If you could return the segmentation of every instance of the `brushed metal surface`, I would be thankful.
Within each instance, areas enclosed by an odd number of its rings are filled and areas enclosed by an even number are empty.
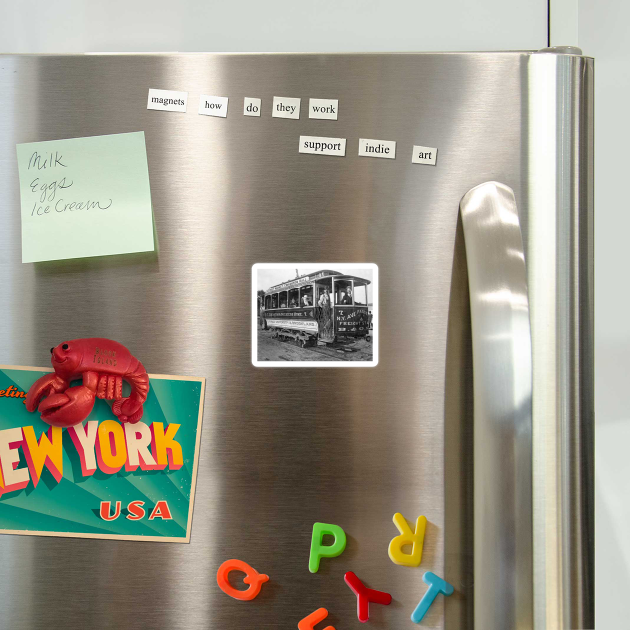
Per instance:
[[[532,628],[533,622],[532,544],[532,350],[525,256],[518,212],[513,191],[499,182],[486,182],[466,193],[460,204],[467,256],[471,308],[474,386],[474,627],[486,630],[501,630],[507,628]]]
[[[593,351],[593,61],[576,56],[541,53],[530,56],[528,107],[531,119],[528,137],[528,226],[530,234],[526,247],[533,347],[534,542],[535,628],[594,628],[594,501],[593,478],[594,448]]]
[[[504,182],[515,191],[527,248],[530,199],[529,53],[354,55],[178,55],[0,56],[0,363],[43,365],[50,345],[63,338],[86,336],[115,337],[140,357],[149,372],[206,376],[207,390],[191,544],[181,545],[0,536],[0,625],[13,628],[289,628],[314,609],[326,605],[336,628],[358,626],[355,598],[343,583],[343,572],[351,569],[371,586],[393,593],[392,606],[374,608],[370,622],[376,628],[403,628],[425,589],[421,576],[425,569],[446,577],[457,589],[446,605],[439,597],[425,620],[424,628],[466,628],[472,624],[472,412],[469,313],[458,218],[459,199],[471,188],[488,179]],[[16,142],[145,130],[158,246],[158,253],[25,265],[20,264],[19,190],[15,159]],[[250,362],[250,269],[253,262],[374,262],[380,270],[380,363],[373,369],[255,369]],[[421,569],[394,566],[387,557],[387,543],[396,533],[390,518],[398,510],[411,519],[422,513],[429,519]],[[216,588],[215,572],[222,561],[235,555],[270,575],[271,581],[255,601],[243,606]],[[312,576],[307,569],[311,525],[315,520],[340,524],[348,534],[347,552]],[[272,119],[269,110],[273,95],[301,97],[303,113],[309,97],[339,98],[339,121]],[[297,155],[298,135],[347,137],[346,158]],[[146,111],[148,87],[189,91],[188,114]],[[397,160],[358,158],[358,137],[397,140]],[[200,93],[230,97],[227,119],[199,116],[195,111]],[[437,167],[411,165],[412,144],[439,147]],[[241,116],[243,96],[263,98],[262,118]]]

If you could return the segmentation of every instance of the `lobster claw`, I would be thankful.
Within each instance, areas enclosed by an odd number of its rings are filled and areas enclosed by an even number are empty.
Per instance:
[[[90,413],[94,405],[95,399],[95,392],[82,385],[69,388],[64,393],[57,393],[50,395],[41,402],[38,409],[40,411],[42,420],[53,426],[68,427],[76,425],[84,421]]]
[[[115,414],[121,423],[126,423],[135,424],[143,417],[143,406],[141,402],[131,397],[114,401],[112,408],[113,413]]]
[[[26,409],[30,412],[35,411],[42,398],[64,389],[69,385],[55,373],[50,373],[39,378],[29,389],[25,400]]]

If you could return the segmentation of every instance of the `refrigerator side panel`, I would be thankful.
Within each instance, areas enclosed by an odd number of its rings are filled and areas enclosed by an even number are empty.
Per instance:
[[[594,624],[593,575],[594,568],[593,403],[593,59],[544,52],[530,56],[528,69],[529,81],[527,151],[528,182],[524,221],[527,226],[526,249],[532,329],[533,359],[534,502],[534,549],[535,627],[592,628]]]

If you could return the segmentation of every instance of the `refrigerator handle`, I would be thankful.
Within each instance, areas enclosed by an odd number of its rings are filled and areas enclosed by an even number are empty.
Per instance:
[[[513,191],[506,185],[496,182],[486,182],[470,190],[460,202],[469,280],[473,350],[474,438],[474,627],[483,630],[509,630],[515,628],[531,628],[533,624],[532,401],[532,352],[525,258],[518,212]]]

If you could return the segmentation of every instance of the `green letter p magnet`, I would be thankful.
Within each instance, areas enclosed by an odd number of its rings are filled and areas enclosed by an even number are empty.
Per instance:
[[[346,548],[346,536],[344,530],[340,527],[334,524],[314,523],[313,527],[312,538],[309,562],[309,571],[314,574],[318,571],[321,558],[326,557],[330,558],[340,556]],[[334,541],[332,545],[324,546],[322,543],[324,535],[333,535]]]

